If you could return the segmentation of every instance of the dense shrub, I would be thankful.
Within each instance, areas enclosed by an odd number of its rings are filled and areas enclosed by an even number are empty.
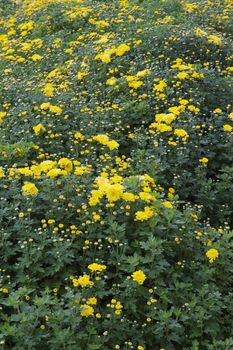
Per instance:
[[[232,330],[233,324],[232,262],[233,132],[233,91],[232,1],[154,1],[25,0],[0,3],[0,65],[2,71],[0,89],[0,251],[0,301],[1,305],[0,342],[2,350],[40,349],[93,350],[127,349],[148,350],[230,350],[233,346]]]

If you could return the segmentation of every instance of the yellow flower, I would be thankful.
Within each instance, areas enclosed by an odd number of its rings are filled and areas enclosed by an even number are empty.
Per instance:
[[[39,178],[41,174],[41,170],[39,165],[32,165],[30,169],[33,173],[33,175],[35,178]]]
[[[126,201],[130,201],[134,202],[136,199],[134,194],[129,192],[125,192],[124,194],[123,192],[122,199]]]
[[[103,196],[104,195],[100,192],[102,191],[94,190],[92,191],[92,195],[89,200],[89,204],[90,206],[94,206],[100,202],[100,200]]]
[[[108,142],[107,141],[107,145],[111,151],[112,150],[117,149],[119,147],[119,143],[117,141],[113,140],[112,140]]]
[[[175,114],[176,116],[180,115],[184,108],[184,106],[182,105],[180,106],[173,106],[168,109],[169,112]]]
[[[91,305],[96,305],[97,303],[97,298],[93,297],[90,298],[89,297],[87,303]]]
[[[106,196],[109,201],[110,202],[114,202],[118,200],[122,197],[123,191],[123,186],[120,184],[115,184],[111,185],[108,185],[106,189]]]
[[[75,167],[74,174],[74,175],[79,176],[83,175],[85,172],[86,168],[82,166],[78,166],[80,167]]]
[[[155,200],[155,197],[149,193],[147,192],[140,192],[139,195],[139,197],[143,200],[147,202]]]
[[[151,125],[150,123],[150,128],[154,128],[158,131],[156,132],[168,132],[172,131],[172,127],[166,124],[162,123],[152,123]]]
[[[182,97],[179,101],[180,104],[185,106],[186,105],[190,102],[189,101],[185,99],[182,99]]]
[[[0,291],[4,294],[8,294],[9,292],[8,288],[1,288]]]
[[[184,72],[179,72],[176,76],[178,79],[183,80],[189,78],[189,77],[188,73]]]
[[[214,111],[214,113],[221,114],[222,113],[222,109],[218,108],[217,107]]]
[[[134,79],[136,80],[134,80],[130,82],[128,82],[128,86],[135,89],[139,88],[143,83],[142,81],[138,80]]]
[[[136,281],[139,285],[143,285],[144,282],[146,278],[146,276],[142,270],[137,270],[139,271],[135,271],[131,276],[132,276],[134,281]]]
[[[58,163],[61,168],[65,169],[65,170],[67,173],[68,174],[72,171],[73,167],[72,161],[67,158],[61,158]]]
[[[209,249],[206,253],[207,258],[208,258],[210,263],[213,263],[215,259],[216,260],[218,258],[219,254],[218,250],[213,248],[211,249]]]
[[[4,175],[3,167],[0,167],[0,178],[2,178],[6,175]]]
[[[38,135],[46,130],[44,126],[42,124],[38,124],[34,126],[33,129],[36,135]]]
[[[55,161],[50,160],[46,160],[46,161],[41,162],[39,166],[39,167],[41,170],[41,171],[46,173],[47,172],[53,168],[57,165],[57,162]]]
[[[52,177],[56,177],[60,175],[61,175],[62,170],[58,168],[53,168],[55,169],[52,169],[47,172],[47,176]]]
[[[81,316],[86,317],[92,316],[94,313],[94,308],[91,306],[87,304],[83,304],[85,305],[81,305],[82,312],[81,310]]]
[[[199,162],[207,164],[205,163],[208,163],[209,159],[208,161],[208,158],[204,157],[200,159],[199,158]]]
[[[137,74],[137,77],[143,77],[147,75],[150,75],[151,73],[152,72],[148,69],[144,69],[146,70],[139,71]]]
[[[1,125],[4,119],[7,114],[6,112],[0,111],[0,125]]]
[[[227,124],[226,123],[223,127],[224,131],[227,132],[231,132],[233,129],[233,127],[231,125]]]
[[[203,37],[207,35],[207,33],[201,29],[200,28],[196,28],[195,33],[196,36]]]
[[[163,202],[163,205],[167,208],[173,208],[173,206],[171,202],[167,201]]]
[[[24,186],[22,186],[22,194],[25,196],[30,195],[32,196],[36,196],[38,192],[38,190],[36,186],[35,185],[35,184],[29,182],[25,182]]]
[[[99,271],[103,271],[106,270],[107,266],[106,268],[106,265],[96,264],[98,263],[93,263],[89,265],[88,264],[88,269],[92,271],[93,272]]]
[[[233,120],[233,112],[231,112],[228,116],[229,119],[232,120]]]
[[[129,46],[125,44],[120,44],[115,50],[116,55],[118,56],[122,56],[128,51],[130,51],[130,46]]]
[[[187,132],[183,129],[175,129],[174,131],[174,135],[179,136],[177,137],[187,138],[188,136]]]
[[[62,111],[62,110],[59,106],[55,106],[51,105],[49,106],[50,112],[54,113],[58,115],[61,115]]]
[[[72,54],[73,53],[73,49],[71,48],[67,48],[69,49],[64,50],[65,53]]]
[[[42,103],[40,106],[41,109],[44,110],[48,110],[50,107],[50,103],[48,102],[46,103]]]
[[[113,50],[109,49],[111,50],[106,50],[106,51],[95,56],[95,59],[99,59],[104,63],[110,63],[111,61],[111,54],[115,51]]]
[[[44,89],[43,92],[46,96],[50,97],[53,96],[54,90],[54,88],[52,84],[50,83],[48,84],[46,84]]]
[[[107,145],[108,141],[109,143],[109,138],[108,136],[103,134],[100,134],[95,136],[94,135],[93,140],[98,142],[104,145]]]
[[[155,92],[163,92],[165,88],[167,85],[167,84],[164,80],[160,80],[157,84],[154,84],[153,89]]]
[[[113,312],[117,315],[120,315],[122,311],[123,310],[115,310],[115,312]]]
[[[83,78],[89,73],[79,71],[77,74],[78,81],[79,80],[83,80]]]
[[[222,44],[222,42],[221,38],[217,37],[219,36],[213,35],[209,35],[207,38],[209,42],[214,44],[218,46],[221,46]]]
[[[109,78],[106,82],[106,85],[112,86],[116,84],[117,80],[115,77],[113,77]]]
[[[99,216],[101,215],[95,214],[94,213],[93,218],[95,222],[100,221],[101,217]]]
[[[135,214],[135,220],[138,221],[144,221],[149,219],[154,215],[154,211],[153,210],[151,207],[146,206],[144,209],[144,211],[137,211]]]
[[[104,20],[94,21],[93,19],[93,24],[95,24],[97,28],[104,28],[109,27],[109,23]],[[88,21],[91,23],[91,20]]]
[[[184,6],[183,6],[185,11],[189,13],[193,12],[194,10],[198,8],[198,5],[194,3],[186,3],[188,4],[184,4]]]
[[[83,288],[88,286],[92,286],[95,284],[90,280],[90,276],[85,274],[82,276],[81,276],[77,279],[72,279],[72,280],[74,287],[82,286],[81,287]]]
[[[175,114],[171,113],[165,114],[166,113],[162,113],[160,114],[156,114],[155,117],[156,121],[159,123],[163,122],[167,124],[170,124],[177,118]]]
[[[74,134],[74,138],[79,140],[82,141],[86,138],[79,132],[77,132]]]
[[[43,57],[37,54],[35,54],[31,56],[31,59],[35,62],[40,61]]]
[[[193,105],[189,105],[188,108],[191,112],[197,113],[201,110],[199,108]]]
[[[117,310],[121,310],[123,307],[123,305],[118,301],[115,306],[116,311]]]

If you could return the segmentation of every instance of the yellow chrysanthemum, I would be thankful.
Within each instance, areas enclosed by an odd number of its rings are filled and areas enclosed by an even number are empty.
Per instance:
[[[137,270],[139,271],[136,271],[131,275],[134,281],[136,281],[139,285],[143,285],[144,281],[145,281],[146,277],[145,273],[141,270]]]

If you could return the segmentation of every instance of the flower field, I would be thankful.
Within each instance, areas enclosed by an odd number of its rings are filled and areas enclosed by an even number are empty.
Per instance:
[[[233,0],[0,0],[0,243],[0,350],[233,350],[233,98]]]

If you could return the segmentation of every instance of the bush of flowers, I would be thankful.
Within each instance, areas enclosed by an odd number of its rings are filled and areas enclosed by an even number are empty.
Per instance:
[[[83,350],[231,350],[233,346],[232,238],[233,198],[233,89],[232,0],[197,0],[193,2],[178,0],[139,1],[135,0],[104,1],[76,0],[13,0],[0,2],[0,63],[1,67],[0,122],[0,250],[0,350],[46,349]]]

